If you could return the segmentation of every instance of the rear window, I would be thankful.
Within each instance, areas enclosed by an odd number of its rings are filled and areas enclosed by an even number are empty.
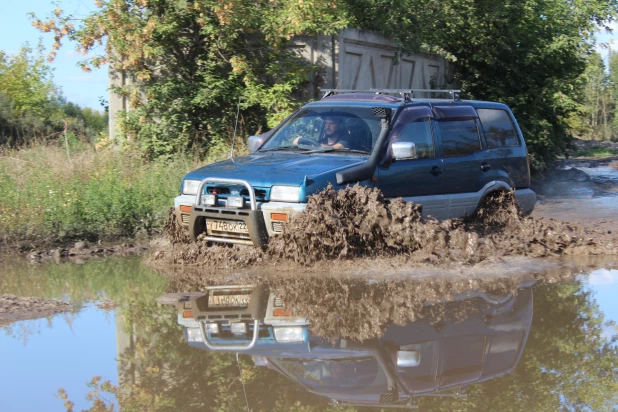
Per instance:
[[[516,131],[509,115],[505,110],[495,109],[477,109],[478,114],[485,134],[488,148],[494,148],[514,146],[519,146],[520,144]]]
[[[440,129],[445,157],[457,157],[471,155],[481,149],[476,119],[463,119],[461,120],[444,120],[439,122]]]

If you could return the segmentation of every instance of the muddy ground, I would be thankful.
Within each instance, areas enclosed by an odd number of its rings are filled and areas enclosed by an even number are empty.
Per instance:
[[[276,267],[278,271],[287,272],[357,272],[376,265],[390,271],[417,269],[439,270],[454,270],[458,268],[501,263],[504,259],[521,258],[546,258],[569,255],[618,255],[618,234],[600,225],[595,227],[552,219],[522,216],[511,194],[504,194],[494,199],[469,218],[440,221],[422,218],[420,206],[397,200],[390,202],[384,198],[379,190],[355,186],[344,190],[336,191],[330,188],[310,199],[306,212],[286,227],[282,235],[272,238],[267,249],[210,245],[206,241],[188,242],[173,233],[168,247],[156,250],[150,264],[164,274],[174,267],[199,267],[205,270],[244,269],[269,271]]]
[[[32,262],[53,260],[57,263],[68,262],[80,264],[91,258],[111,256],[129,256],[138,255],[148,251],[147,247],[136,245],[129,243],[105,244],[106,245],[96,244],[92,245],[86,241],[79,241],[68,247],[60,247],[47,250],[35,250],[28,253],[25,257]]]
[[[420,313],[421,303],[433,294],[463,293],[469,285],[490,281],[480,288],[495,294],[515,293],[523,274],[543,277],[544,282],[553,277],[571,276],[579,270],[563,269],[564,260],[575,259],[580,269],[582,262],[602,261],[605,266],[618,262],[618,169],[613,158],[597,159],[580,158],[570,160],[536,186],[539,201],[532,215],[527,217],[520,214],[511,196],[506,195],[494,200],[473,217],[440,222],[422,218],[420,207],[400,201],[386,201],[379,191],[357,187],[337,192],[332,189],[312,198],[307,212],[286,228],[283,235],[272,239],[267,250],[249,247],[211,245],[206,242],[191,243],[172,219],[166,225],[167,239],[156,239],[152,244],[149,264],[169,278],[171,291],[201,290],[208,284],[268,281],[277,294],[294,303],[294,309],[313,314],[307,289],[323,295],[325,291],[346,291],[345,300],[349,302],[357,297],[377,302],[386,290],[406,295],[406,307],[416,306],[416,311],[404,313]],[[27,257],[34,262],[48,261],[82,263],[92,257],[143,253],[147,248],[126,244],[105,247],[79,242],[70,248],[31,252]],[[20,320],[47,316],[72,309],[67,303],[34,298],[4,297],[0,297],[0,325]],[[341,331],[342,324],[353,325],[352,313],[327,322],[317,321],[315,326],[323,336],[329,336],[330,328]],[[348,326],[350,337],[367,338],[376,335],[377,324]],[[390,282],[381,293],[370,283]],[[561,260],[559,272],[551,272],[557,258]],[[113,309],[113,302],[107,302],[105,308]],[[496,273],[509,278],[496,280]],[[355,308],[371,307],[360,302]],[[333,302],[341,302],[338,292]],[[315,318],[329,319],[328,315]]]

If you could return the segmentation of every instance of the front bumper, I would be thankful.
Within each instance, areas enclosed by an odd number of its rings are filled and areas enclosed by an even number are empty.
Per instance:
[[[195,240],[198,236],[207,231],[206,226],[206,221],[211,220],[235,222],[243,222],[247,228],[247,233],[216,231],[210,231],[204,239],[213,242],[263,246],[267,245],[269,237],[281,233],[285,222],[273,219],[273,213],[286,215],[290,221],[296,214],[305,212],[307,204],[298,203],[270,202],[260,202],[256,201],[253,187],[246,181],[231,179],[208,178],[203,180],[197,192],[202,194],[206,183],[211,183],[241,185],[247,188],[249,192],[249,201],[245,208],[228,208],[225,199],[219,199],[218,204],[211,206],[201,205],[201,197],[190,195],[180,195],[174,199],[175,213],[178,222],[187,229],[191,237]]]

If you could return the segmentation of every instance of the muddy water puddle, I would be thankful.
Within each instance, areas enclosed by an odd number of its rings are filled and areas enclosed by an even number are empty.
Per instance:
[[[618,403],[616,324],[618,320],[618,263],[608,258],[559,260],[512,272],[466,276],[464,272],[443,276],[384,278],[370,276],[302,275],[271,273],[202,277],[163,276],[150,271],[139,259],[111,258],[79,265],[35,264],[21,261],[0,263],[0,294],[68,301],[75,310],[43,318],[13,322],[0,328],[0,411],[65,411],[65,402],[73,402],[73,410],[93,410],[96,401],[119,410],[158,411],[201,410],[309,410],[368,410],[375,407],[418,408],[428,410],[510,410],[514,410],[610,409]]]
[[[605,162],[582,160],[571,162],[563,172],[561,178],[551,180],[542,187],[542,194],[532,216],[536,218],[553,218],[568,222],[580,222],[590,226],[596,226],[607,230],[618,231],[618,177],[618,168]]]

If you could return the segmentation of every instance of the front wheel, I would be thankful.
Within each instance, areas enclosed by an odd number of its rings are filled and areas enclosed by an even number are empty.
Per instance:
[[[206,224],[205,217],[192,213],[189,220],[189,235],[192,240],[196,242],[200,235],[206,231]]]

